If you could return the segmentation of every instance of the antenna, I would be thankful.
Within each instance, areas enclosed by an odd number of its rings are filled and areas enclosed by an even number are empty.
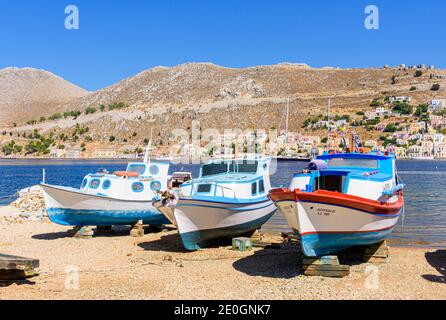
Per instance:
[[[289,111],[290,97],[288,97],[287,101],[286,118],[286,137],[288,137],[289,125]]]
[[[328,137],[327,141],[328,143],[328,147],[331,148],[330,133],[330,116],[331,102],[331,98],[328,99],[327,114],[327,119],[328,127],[327,125]]]
[[[146,151],[144,159],[144,163],[149,163],[151,160],[151,154],[152,138],[152,133],[153,129],[151,127],[150,137],[146,150]]]

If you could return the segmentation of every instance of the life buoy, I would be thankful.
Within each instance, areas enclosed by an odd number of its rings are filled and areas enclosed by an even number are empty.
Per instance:
[[[139,177],[140,175],[136,172],[121,171],[117,171],[113,174],[116,176],[121,177],[127,177],[125,178],[132,177]]]

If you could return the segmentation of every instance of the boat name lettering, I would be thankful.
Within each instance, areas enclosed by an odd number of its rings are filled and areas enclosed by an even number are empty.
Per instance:
[[[319,208],[317,210],[318,215],[322,215],[329,216],[331,214],[337,213],[335,212],[337,211],[333,209],[329,209]]]

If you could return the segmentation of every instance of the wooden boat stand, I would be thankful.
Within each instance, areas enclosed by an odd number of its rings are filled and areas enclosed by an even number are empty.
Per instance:
[[[39,267],[39,260],[20,257],[8,255],[0,254],[0,280],[7,280],[5,281],[13,280],[20,280],[35,276],[38,274],[37,268]]]
[[[68,231],[68,234],[74,238],[87,239],[92,238],[94,234],[94,232],[92,228],[85,226],[83,227],[72,227],[74,228]]]
[[[132,226],[132,230],[130,232],[130,236],[133,237],[142,237],[144,236],[144,232],[143,221],[141,220],[140,219],[137,223]]]
[[[336,255],[313,258],[309,258],[302,255],[302,266],[305,276],[344,277],[350,275],[350,266],[359,262],[362,263],[381,264],[388,263],[390,259],[390,249],[385,241],[373,245],[353,247],[342,252],[337,256]],[[282,233],[282,236],[284,243],[291,243],[300,247],[300,240],[298,236],[293,233]]]

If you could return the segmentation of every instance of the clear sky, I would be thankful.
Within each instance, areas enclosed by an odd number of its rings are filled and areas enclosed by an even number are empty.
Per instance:
[[[257,65],[275,64],[283,61],[308,63],[312,66],[369,67],[374,66],[406,64],[433,64],[442,68],[446,68],[446,2],[442,0],[310,0],[277,0],[273,1],[251,0],[129,0],[125,1],[99,0],[0,0],[0,68],[11,66],[42,68],[55,73],[76,84],[89,90],[97,90],[156,65],[172,66],[186,62],[210,62],[229,67],[243,67]],[[364,26],[365,15],[364,10],[368,4],[377,5],[380,10],[380,30],[367,30]],[[80,30],[65,30],[65,7],[70,4],[77,5],[80,15]]]

